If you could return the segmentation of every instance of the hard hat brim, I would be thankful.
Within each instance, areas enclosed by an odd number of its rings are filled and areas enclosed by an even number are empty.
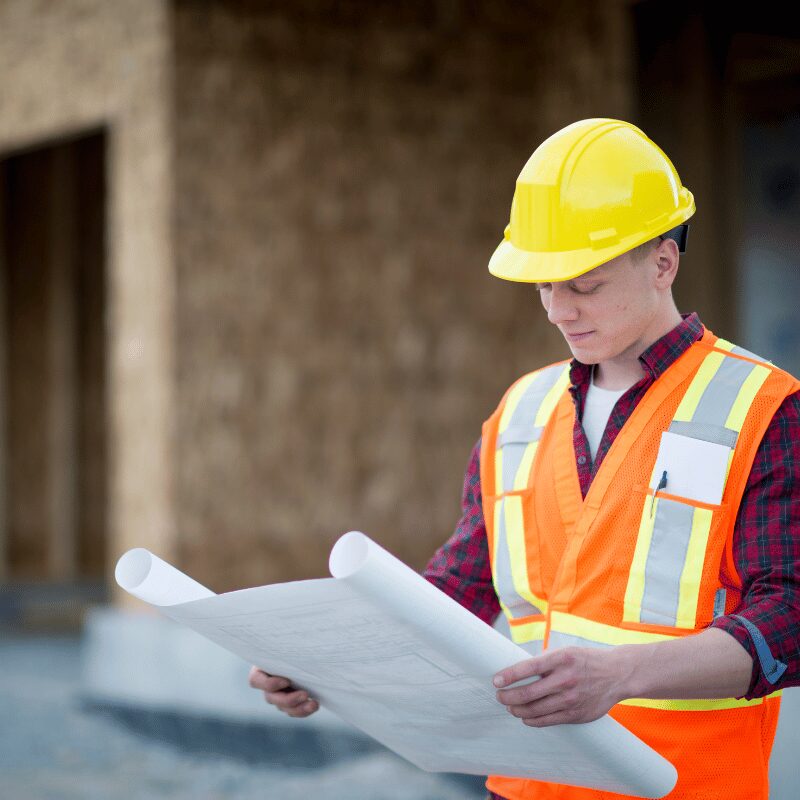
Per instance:
[[[504,239],[495,250],[489,262],[488,269],[491,274],[501,279],[518,282],[556,282],[570,280],[583,274],[621,255],[639,245],[671,229],[692,216],[695,210],[693,202],[690,212],[676,215],[661,230],[649,231],[641,235],[631,237],[626,241],[618,241],[604,248],[586,248],[565,251],[539,252],[524,250],[514,246],[509,239]]]
[[[512,243],[504,239],[498,246],[489,262],[489,272],[496,277],[515,282],[555,282],[569,280],[587,272],[613,258],[619,251],[615,248],[589,251],[583,250],[559,252],[532,252],[516,248]]]

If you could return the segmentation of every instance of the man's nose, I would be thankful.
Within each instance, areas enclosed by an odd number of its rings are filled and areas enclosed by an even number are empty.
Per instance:
[[[550,292],[549,303],[547,310],[548,319],[552,324],[556,325],[577,319],[578,313],[575,303],[563,287],[553,284]]]

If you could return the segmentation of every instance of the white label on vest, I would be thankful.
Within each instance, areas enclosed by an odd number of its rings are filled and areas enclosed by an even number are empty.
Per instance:
[[[653,491],[658,487],[664,471],[667,472],[666,484],[658,491],[713,505],[719,504],[722,499],[731,447],[665,431],[662,436],[651,484]]]

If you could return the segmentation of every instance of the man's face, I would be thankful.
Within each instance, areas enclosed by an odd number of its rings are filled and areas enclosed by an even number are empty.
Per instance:
[[[634,263],[629,253],[625,253],[569,281],[535,284],[550,322],[558,327],[576,359],[584,363],[591,364],[613,359],[631,349],[637,349],[657,311],[659,295],[651,280],[652,267],[645,263]]]

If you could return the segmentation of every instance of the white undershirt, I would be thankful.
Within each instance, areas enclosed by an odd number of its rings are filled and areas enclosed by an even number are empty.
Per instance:
[[[588,440],[592,461],[594,461],[601,439],[612,411],[617,401],[628,389],[608,390],[595,385],[594,380],[595,366],[593,366],[590,383],[585,402],[582,420],[582,424]]]

